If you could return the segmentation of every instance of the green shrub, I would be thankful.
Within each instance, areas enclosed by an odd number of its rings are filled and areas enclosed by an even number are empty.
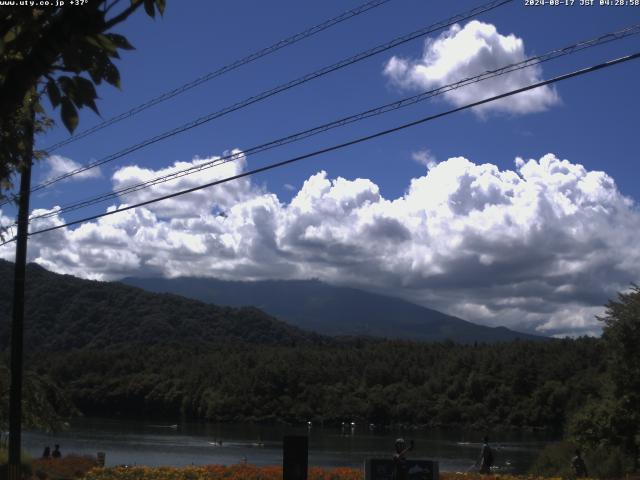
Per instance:
[[[538,476],[546,477],[551,476],[566,478],[573,478],[573,471],[571,467],[571,460],[575,454],[576,445],[569,442],[564,441],[547,445],[540,453],[531,467],[529,473]],[[586,467],[589,468],[588,462]]]
[[[623,478],[625,473],[629,471],[632,465],[631,459],[618,447],[603,446],[593,449],[582,449],[582,456],[585,462],[590,478],[607,479]],[[576,444],[568,441],[563,441],[546,446],[540,453],[528,472],[537,476],[551,476],[565,478],[575,478],[571,464],[571,460],[575,455]]]
[[[8,462],[8,449],[4,448],[0,448],[0,464],[7,464]],[[30,464],[32,460],[32,459],[31,455],[25,452],[22,452],[22,463],[25,464]]]
[[[30,476],[32,471],[32,459],[30,455],[26,452],[22,452],[21,456],[22,464],[22,470],[25,476]],[[4,478],[1,476],[4,475],[7,468],[8,460],[8,450],[4,448],[0,448],[0,478]]]
[[[615,479],[624,478],[624,474],[630,470],[631,464],[630,460],[619,447],[600,447],[594,450],[590,450],[585,458],[590,476],[603,479]]]

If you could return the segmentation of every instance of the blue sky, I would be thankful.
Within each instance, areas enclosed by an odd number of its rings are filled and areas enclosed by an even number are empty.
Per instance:
[[[640,277],[639,252],[629,241],[640,224],[637,203],[640,199],[637,150],[640,60],[561,83],[544,92],[538,91],[523,105],[482,112],[465,111],[399,133],[273,171],[223,189],[116,219],[32,238],[29,258],[51,269],[91,278],[114,279],[127,275],[199,275],[238,279],[281,278],[316,278],[400,296],[477,322],[554,335],[599,333],[594,316],[608,298]],[[477,17],[481,23],[431,35],[429,46],[419,39],[102,166],[98,176],[59,183],[33,196],[33,209],[49,209],[124,185],[180,162],[222,155],[224,151],[246,148],[460,78],[482,64],[516,59],[518,53],[494,49],[463,62],[464,52],[445,40],[468,34],[477,41],[521,42],[521,55],[536,55],[640,22],[640,7],[579,6],[579,0],[572,6],[526,6],[519,0]],[[169,1],[165,17],[154,21],[140,13],[118,29],[137,48],[119,61],[123,90],[101,86],[99,109],[105,119],[359,4],[355,1],[192,1]],[[393,0],[387,4],[205,84],[123,122],[54,152],[81,165],[366,49],[479,5],[477,1]],[[336,143],[454,107],[462,100],[451,97],[426,102],[259,155],[211,174],[235,173]],[[530,78],[545,78],[633,52],[640,46],[636,36],[543,64]],[[42,148],[69,136],[60,125],[36,142]],[[105,211],[113,202],[51,220],[58,223]],[[55,159],[36,165],[34,183],[50,176]],[[101,121],[91,111],[82,112],[79,131]],[[511,199],[537,195],[534,201],[510,205]],[[5,246],[0,255],[11,259],[12,251]],[[468,98],[483,94],[482,88],[470,91]],[[390,68],[391,57],[405,69]],[[440,81],[433,72],[448,68]],[[15,212],[2,210],[5,223]],[[451,207],[442,214],[442,201]]]

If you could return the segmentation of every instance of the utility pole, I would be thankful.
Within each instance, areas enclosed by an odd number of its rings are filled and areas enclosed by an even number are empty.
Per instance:
[[[13,310],[12,315],[10,366],[11,372],[9,418],[9,456],[8,460],[9,480],[21,480],[21,443],[22,409],[23,357],[23,336],[25,279],[28,227],[29,204],[33,150],[34,124],[35,120],[34,109],[35,95],[29,97],[27,107],[29,114],[24,127],[24,137],[26,144],[21,170],[19,198],[17,237],[14,272]]]

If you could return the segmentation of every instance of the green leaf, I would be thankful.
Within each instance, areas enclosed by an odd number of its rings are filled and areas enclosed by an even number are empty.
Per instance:
[[[77,89],[82,93],[85,93],[94,98],[98,97],[93,83],[89,80],[83,77],[79,76],[74,76],[73,80]]]
[[[119,48],[125,50],[133,50],[135,49],[124,36],[118,34],[110,33],[105,35],[111,42]]]
[[[144,0],[144,8],[146,12],[150,17],[155,18],[155,11],[154,0]]]
[[[69,98],[65,96],[61,100],[61,115],[63,123],[70,133],[73,133],[79,122],[79,119],[77,111],[75,107]]]
[[[98,34],[96,37],[101,46],[102,49],[106,51],[109,56],[113,56],[117,57],[117,47],[115,43],[106,35],[102,34]]]
[[[75,51],[83,50],[87,48],[91,49],[94,55],[106,55],[115,58],[119,58],[118,51],[119,46],[113,40],[110,34],[97,34],[84,37],[86,44],[84,47],[76,47]]]
[[[74,79],[76,104],[80,103],[81,105],[85,105],[92,109],[95,113],[99,115],[99,112],[95,102],[97,95],[94,85],[91,81],[80,76],[76,76]]]
[[[95,47],[82,44],[74,44],[73,48],[67,48],[62,51],[62,58],[63,64],[67,70],[76,73],[80,73],[90,69],[94,61],[95,54],[92,52],[96,51]]]
[[[58,84],[62,90],[65,96],[72,97],[73,95],[73,82],[71,78],[67,76],[60,76],[57,80]]]
[[[49,99],[53,107],[56,108],[60,104],[61,98],[60,92],[56,84],[55,80],[52,79],[47,82],[46,88]]]
[[[11,29],[4,35],[3,40],[5,43],[9,43],[13,41],[14,41],[17,36],[17,27]]]
[[[90,36],[85,36],[84,39],[85,41],[93,46],[98,48],[102,48],[101,44],[95,36],[89,35]]]
[[[121,88],[120,81],[120,76],[119,72],[113,63],[108,61],[104,68],[102,76],[108,83],[118,88]]]
[[[155,0],[156,6],[160,14],[163,15],[165,10],[166,4],[166,0]]]
[[[88,72],[92,80],[96,85],[100,85],[102,81],[102,76],[101,74],[104,69],[103,65],[97,62],[99,62],[97,59],[88,70]]]

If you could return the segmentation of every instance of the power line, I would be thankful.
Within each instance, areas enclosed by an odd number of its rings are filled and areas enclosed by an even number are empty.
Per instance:
[[[28,234],[31,236],[48,232],[108,216],[180,196],[217,185],[277,168],[326,153],[344,148],[393,133],[442,117],[464,110],[485,104],[520,93],[606,68],[632,60],[640,58],[640,51],[632,54],[558,76],[482,100],[470,103],[447,111],[432,115],[407,123],[339,144],[328,147],[282,161],[274,163],[213,182],[169,194],[115,210],[35,231]],[[0,244],[1,246],[13,241],[13,239]]]
[[[495,0],[460,14],[456,15],[450,18],[396,38],[384,44],[379,45],[286,83],[265,91],[217,111],[199,118],[181,126],[150,138],[130,147],[44,182],[32,188],[32,192],[39,190],[57,182],[114,160],[152,144],[196,127],[215,119],[292,88],[330,73],[412,40],[428,34],[496,8],[514,0]]]
[[[191,129],[262,100],[358,62],[412,40],[452,25],[460,21],[468,19],[481,13],[486,12],[513,1],[514,0],[494,0],[488,3],[445,20],[397,38],[391,41],[355,55],[286,83],[243,100],[223,109],[201,117],[188,123],[145,140],[135,145],[44,182],[32,188],[31,192],[37,191],[57,182],[117,159],[150,145],[184,132]],[[1,206],[9,202],[3,202]]]
[[[640,24],[636,24],[617,31],[605,34],[536,56],[496,69],[409,97],[352,115],[266,143],[246,149],[240,153],[232,153],[207,162],[154,178],[150,180],[109,192],[70,204],[47,213],[31,217],[31,220],[51,217],[90,206],[179,178],[233,161],[237,160],[242,157],[255,154],[301,140],[337,127],[341,127],[368,118],[409,106],[447,92],[542,63],[551,60],[640,33]]]
[[[147,109],[183,93],[213,79],[293,44],[310,37],[344,21],[366,12],[391,1],[392,0],[372,0],[363,4],[301,32],[295,34],[247,56],[224,66],[214,71],[197,78],[174,89],[157,96],[129,110],[119,114],[53,145],[44,149],[48,153],[52,152],[63,146],[74,142],[125,119],[130,118]]]

